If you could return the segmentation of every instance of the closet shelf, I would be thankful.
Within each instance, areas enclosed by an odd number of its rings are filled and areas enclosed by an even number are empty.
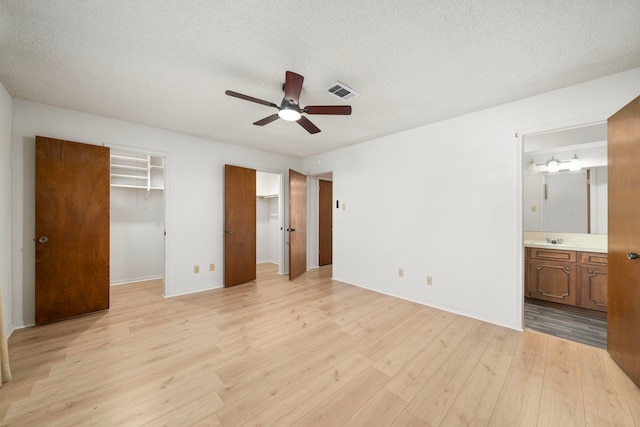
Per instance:
[[[154,156],[140,153],[116,152],[113,149],[110,158],[110,169],[111,187],[143,189],[149,190],[164,190],[164,158],[159,156]]]

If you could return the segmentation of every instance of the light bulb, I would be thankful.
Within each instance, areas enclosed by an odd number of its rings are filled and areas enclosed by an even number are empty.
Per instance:
[[[548,171],[551,172],[558,172],[559,170],[559,164],[552,156],[552,159],[547,163]]]
[[[289,121],[296,121],[300,119],[301,118],[301,114],[297,111],[292,109],[285,108],[280,110],[279,109],[278,116],[284,120]]]
[[[571,171],[577,171],[581,170],[582,166],[581,160],[579,158],[578,159],[576,154],[574,154],[574,158],[572,160],[571,158],[569,169]]]

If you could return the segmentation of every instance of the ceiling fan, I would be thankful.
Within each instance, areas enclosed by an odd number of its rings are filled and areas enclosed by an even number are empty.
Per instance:
[[[308,106],[301,108],[299,104],[299,98],[304,80],[303,76],[291,71],[287,71],[285,82],[283,85],[284,96],[280,105],[229,90],[225,91],[226,95],[246,100],[252,102],[276,108],[278,112],[255,122],[253,124],[259,126],[263,126],[272,122],[280,118],[287,121],[295,121],[313,135],[321,130],[302,114],[351,115],[351,106],[332,106],[328,105],[316,106]]]

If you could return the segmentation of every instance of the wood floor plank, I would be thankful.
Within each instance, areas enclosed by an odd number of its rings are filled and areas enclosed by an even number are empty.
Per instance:
[[[579,348],[580,362],[582,373],[582,383],[586,422],[590,425],[611,425],[618,426],[633,425],[634,421],[631,417],[631,412],[624,394],[624,390],[616,386],[607,369],[607,360],[609,356],[605,351],[595,352],[585,346]]]
[[[404,321],[396,325],[378,339],[363,347],[360,351],[361,354],[372,359],[378,359],[381,355],[389,352],[400,342],[414,334],[417,329],[421,328],[435,316],[440,312],[425,306],[425,309],[416,312]]]
[[[427,347],[406,364],[392,378],[386,387],[387,389],[408,402],[412,400],[416,395],[424,386],[434,373],[438,371],[440,367],[451,355],[465,336],[476,323],[474,320],[454,316],[452,322],[448,323],[448,327],[444,328]],[[450,313],[443,313],[445,320]]]
[[[272,360],[265,369],[255,370],[251,374],[233,382],[226,382],[218,393],[227,404],[227,410],[243,405],[252,406],[260,404],[264,399],[277,399],[281,390],[297,386],[313,379],[318,374],[317,370],[330,367],[353,354],[353,340],[349,335],[339,331],[333,338],[332,344],[321,348],[316,347],[297,353],[292,358],[288,355]]]
[[[318,404],[314,407],[302,417],[298,419],[291,425],[298,427],[314,426],[343,425],[345,421],[353,415],[379,391],[390,380],[388,376],[373,368],[369,367],[349,381],[331,396]]]
[[[391,427],[434,427],[430,424],[429,424],[416,416],[407,410],[404,410],[393,423]]]
[[[238,405],[232,402],[216,413],[223,425],[239,425],[248,422],[254,425],[289,425],[304,415],[316,405],[364,370],[371,363],[365,357],[358,354],[353,354],[327,369],[323,367],[318,367],[320,371],[312,380],[296,384],[286,383],[278,384],[279,388],[272,388],[268,394],[260,393],[260,398],[247,405],[245,399]]]
[[[439,370],[427,381],[425,385],[417,394],[410,403],[407,409],[419,418],[431,425],[439,425],[444,419],[455,400],[462,391],[464,386],[483,354],[497,327],[478,321],[458,345],[449,358],[441,365]]]
[[[579,357],[579,344],[561,339],[557,339],[548,342],[539,418],[539,423],[543,425],[551,425],[551,423],[560,423],[560,425],[571,426],[585,425],[585,411],[582,387],[582,374]]]
[[[512,366],[507,374],[505,382],[489,423],[491,427],[513,426],[526,427],[534,427],[538,425],[538,414],[542,389],[542,377],[534,375],[528,372],[522,370],[516,369]]]
[[[13,379],[0,388],[0,426],[173,425],[219,426],[258,425],[434,426],[439,425],[541,426],[552,425],[619,425],[640,427],[640,391],[603,350],[530,331],[515,331],[331,280],[331,266],[311,270],[293,281],[278,274],[274,265],[258,265],[258,279],[247,284],[165,299],[160,279],[111,287],[111,310],[53,324],[14,331],[8,342]]]
[[[368,401],[358,409],[356,413],[344,422],[343,426],[350,427],[367,427],[376,425],[383,426],[391,425],[397,419],[400,414],[406,407],[408,403],[404,400],[396,396],[392,393],[382,388]]]
[[[404,340],[398,343],[389,351],[381,356],[374,365],[377,369],[393,377],[416,356],[421,353],[442,330],[446,329],[449,324],[454,321],[455,315],[444,312],[436,316],[432,317],[412,334]]]
[[[454,427],[462,425],[473,426],[486,426],[489,422],[497,401],[500,392],[505,381],[509,365],[512,357],[499,352],[487,349],[483,354],[445,417],[440,425]]]

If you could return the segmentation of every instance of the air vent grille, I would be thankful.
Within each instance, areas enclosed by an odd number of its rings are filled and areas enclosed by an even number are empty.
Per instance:
[[[336,82],[327,88],[327,90],[329,93],[341,99],[346,102],[360,95],[360,94],[351,88],[344,84],[340,82]]]

